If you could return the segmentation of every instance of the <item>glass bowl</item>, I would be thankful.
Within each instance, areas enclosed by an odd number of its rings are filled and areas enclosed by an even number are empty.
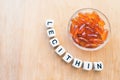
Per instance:
[[[80,9],[73,14],[69,21],[67,29],[68,31],[69,36],[71,40],[74,44],[74,45],[83,50],[88,51],[95,51],[100,49],[106,45],[109,40],[111,31],[110,24],[107,17],[101,12],[99,10],[91,8],[83,8],[85,9]]]

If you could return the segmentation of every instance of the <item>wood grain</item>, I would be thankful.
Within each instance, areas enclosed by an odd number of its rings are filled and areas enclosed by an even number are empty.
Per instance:
[[[119,59],[120,53],[120,36],[119,38],[120,32],[120,11],[119,0],[0,0],[0,80],[115,80],[120,80],[120,57]],[[89,52],[83,51],[74,46],[71,42],[68,37],[68,34],[66,30],[68,23],[69,20],[71,16],[76,10],[80,9],[83,8],[94,8],[99,10],[103,12],[108,18],[111,24],[111,38],[108,44],[103,48],[97,51],[93,52]],[[65,48],[68,51],[75,57],[79,58],[83,60],[94,61],[103,61],[104,65],[104,70],[101,72],[97,72],[91,71],[87,72],[82,70],[83,69],[75,69],[70,65],[72,64],[66,64],[59,56],[55,54],[53,49],[49,44],[49,40],[46,33],[46,29],[44,24],[46,19],[48,19],[49,18],[54,19],[55,21],[55,29],[57,33],[57,37],[60,41],[60,42]]]

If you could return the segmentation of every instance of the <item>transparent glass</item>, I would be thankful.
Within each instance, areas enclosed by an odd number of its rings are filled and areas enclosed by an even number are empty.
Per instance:
[[[80,49],[87,51],[94,51],[98,50],[102,48],[108,43],[110,36],[111,31],[110,24],[108,19],[103,13],[96,9],[90,8],[82,8],[84,9],[80,9],[73,14],[69,21],[67,29],[69,36],[74,45],[78,47]],[[108,31],[108,33],[106,39],[103,43],[98,46],[94,48],[87,48],[82,46],[78,44],[74,41],[70,32],[71,22],[71,20],[77,16],[79,12],[80,13],[89,13],[93,12],[94,10],[105,23],[104,28],[105,29],[109,30]]]

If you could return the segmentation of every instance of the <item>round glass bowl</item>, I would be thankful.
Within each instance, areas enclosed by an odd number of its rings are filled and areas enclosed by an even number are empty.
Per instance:
[[[100,49],[105,46],[108,41],[110,37],[111,30],[110,28],[110,24],[107,18],[103,13],[96,9],[88,8],[83,8],[85,9],[81,9],[77,11],[74,13],[69,21],[68,30],[67,28],[69,36],[72,41],[75,45],[76,46],[81,49],[87,51],[94,51]]]

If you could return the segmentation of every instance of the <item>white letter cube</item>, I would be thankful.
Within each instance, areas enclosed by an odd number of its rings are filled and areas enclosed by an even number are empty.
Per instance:
[[[64,54],[65,53],[65,49],[60,45],[61,46],[58,46],[55,50],[56,53],[60,56]]]
[[[48,29],[47,32],[47,34],[49,38],[54,37],[56,35],[55,30],[56,29],[51,28],[53,29]]]
[[[92,62],[84,61],[83,65],[83,69],[86,70],[92,70],[93,66]]]
[[[49,41],[52,47],[55,47],[59,45],[59,40],[56,38],[51,38],[53,39],[49,39],[51,40]]]
[[[103,66],[104,67],[102,62],[93,62],[94,66],[94,70],[96,71],[100,71],[103,70]]]
[[[54,20],[50,19],[46,20],[46,23],[45,24],[47,28],[50,28],[54,26]]]
[[[66,53],[63,57],[62,59],[67,63],[70,63],[72,61],[73,57],[70,53],[66,52]]]
[[[74,59],[74,60],[72,64],[72,66],[76,68],[80,68],[82,65],[82,60],[75,58]]]

